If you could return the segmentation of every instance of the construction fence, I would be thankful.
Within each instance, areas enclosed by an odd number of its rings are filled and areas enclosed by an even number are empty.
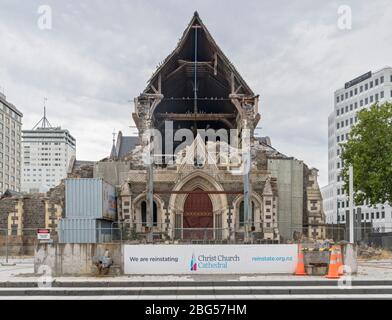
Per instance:
[[[17,258],[32,257],[38,244],[46,242],[54,244],[65,243],[107,243],[130,244],[158,243],[175,244],[242,244],[246,243],[259,244],[297,243],[307,241],[320,243],[324,242],[335,243],[349,239],[348,230],[344,225],[329,225],[325,226],[326,237],[317,239],[308,236],[307,232],[299,233],[297,228],[292,229],[292,239],[266,239],[261,232],[249,231],[246,239],[244,230],[234,230],[230,228],[193,228],[173,227],[167,224],[154,224],[151,229],[144,223],[133,223],[131,229],[128,224],[114,222],[108,227],[84,228],[73,228],[64,230],[50,229],[50,240],[38,240],[36,228],[14,229],[0,229],[0,261]],[[392,229],[385,232],[380,232],[376,229],[357,229],[353,232],[361,237],[356,237],[356,243],[365,244],[371,246],[392,249]],[[170,237],[171,233],[175,237]]]

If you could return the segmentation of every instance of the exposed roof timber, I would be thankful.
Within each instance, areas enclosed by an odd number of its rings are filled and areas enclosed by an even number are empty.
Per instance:
[[[239,90],[243,87],[242,86],[240,83],[237,87],[236,84],[236,79],[234,74],[232,71],[230,79],[231,85],[231,93],[234,94],[238,94]]]
[[[242,87],[242,85],[241,85],[235,90],[234,94],[237,94],[238,92]]]
[[[166,80],[174,76],[174,75],[181,74],[180,70],[181,71],[186,71],[186,75],[189,77],[193,77],[195,68],[195,62],[182,60],[178,60],[180,66],[170,73],[165,77]],[[212,62],[199,61],[198,63],[197,61],[198,74],[199,76],[203,74],[208,73],[208,69],[214,72],[214,67],[212,66]]]
[[[184,70],[185,68],[185,64],[181,65],[173,71],[166,76],[166,79],[168,79],[172,77],[173,75],[178,74],[179,74],[179,72]]]
[[[154,85],[153,82],[149,83],[149,84],[146,90],[149,91],[150,88],[153,91],[150,93],[155,94],[161,94],[162,90],[162,85],[161,74],[159,74],[156,82],[157,89]],[[147,91],[146,93],[148,93]]]
[[[162,91],[162,84],[161,73],[158,77],[158,92],[161,93]]]
[[[151,88],[154,92],[154,93],[158,94],[159,92],[154,86],[153,84],[149,85],[151,86]]]
[[[229,119],[236,120],[236,114],[232,113],[224,114],[220,113],[202,114],[189,114],[167,113],[159,113],[154,115],[154,122],[160,130],[163,125],[164,121],[155,122],[155,120],[161,120],[186,121],[219,121],[224,123],[230,128],[235,128],[234,124]]]
[[[235,119],[236,115],[233,113],[201,113],[197,114],[189,113],[157,113],[156,116],[158,118],[183,121],[187,120],[202,121],[211,121],[225,119]]]
[[[178,62],[180,65],[184,64],[193,65],[197,64],[198,65],[207,65],[211,67],[213,70],[212,64],[214,63],[211,61],[192,61],[180,59],[179,58]]]
[[[147,83],[151,83],[163,69],[165,67],[169,64],[171,59],[181,50],[185,43],[188,35],[191,31],[194,25],[199,25],[204,32],[207,39],[212,46],[216,54],[216,56],[220,58],[230,71],[234,73],[237,80],[244,90],[250,94],[248,95],[254,95],[253,91],[249,87],[230,61],[225,55],[216,43],[206,27],[201,20],[196,11],[188,26],[185,30],[175,49],[172,52],[160,65]],[[149,87],[148,86],[144,92],[148,91]],[[216,63],[213,64],[216,70]]]
[[[217,53],[215,51],[214,56],[214,62],[213,60],[214,64],[214,73],[215,77],[217,75],[217,71],[218,61]]]
[[[215,76],[213,76],[210,74],[208,74],[208,78],[213,80],[219,85],[226,90],[229,90],[229,85],[226,79],[223,77],[219,75]]]
[[[159,99],[160,101],[163,97],[163,95],[159,93],[150,93],[146,92],[141,95],[141,98],[146,99],[154,100]]]
[[[225,90],[230,90],[229,85],[229,83],[225,77],[224,77],[220,74],[214,75],[214,70],[212,66],[209,66],[212,72],[210,73],[206,71],[208,70],[202,69],[198,69],[198,72],[199,76],[206,75],[207,75],[207,78],[212,80],[216,82],[219,86]],[[188,65],[183,64],[175,70],[169,74],[166,78],[168,80],[178,75],[184,74],[182,73],[186,71],[188,76],[192,73],[193,76],[193,71],[194,69],[190,65],[191,70],[186,70],[188,66]]]
[[[244,102],[248,102],[251,103],[257,101],[260,95],[250,96],[243,94],[230,94],[229,97],[232,100],[236,100]]]

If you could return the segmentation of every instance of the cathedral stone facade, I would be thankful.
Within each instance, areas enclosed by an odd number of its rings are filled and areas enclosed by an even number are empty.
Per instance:
[[[126,137],[119,133],[109,157],[95,163],[72,160],[68,174],[69,178],[102,178],[117,188],[118,223],[122,230],[124,238],[152,241],[187,242],[276,243],[297,240],[302,236],[318,239],[325,238],[325,221],[320,190],[317,181],[317,170],[308,168],[302,161],[287,156],[276,150],[268,137],[256,137],[254,132],[262,117],[259,104],[259,96],[254,93],[216,43],[196,12],[174,51],[161,63],[150,79],[146,88],[135,100],[135,108],[132,116],[139,133],[138,137]],[[0,200],[0,228],[10,227],[11,215],[20,214],[19,224],[23,222],[24,208],[23,203],[30,200],[26,196],[12,195]],[[51,211],[46,208],[55,208],[57,220],[64,216],[64,183],[42,196],[42,217],[49,216]],[[43,223],[34,227],[51,226]],[[57,221],[51,221],[51,225],[56,225]]]
[[[245,241],[263,241],[278,242],[291,239],[304,234],[313,238],[324,238],[324,218],[317,178],[317,170],[308,168],[303,162],[284,155],[273,148],[269,138],[255,138],[254,131],[261,118],[259,107],[259,96],[253,92],[229,60],[219,48],[196,12],[174,51],[161,63],[150,79],[146,88],[135,100],[135,109],[132,116],[139,132],[138,143],[134,143],[128,153],[120,155],[126,142],[121,134],[108,160],[95,164],[94,174],[111,182],[119,187],[119,219],[137,234],[153,234],[155,239],[167,239],[183,241],[204,240]],[[232,140],[243,138],[245,131],[249,136],[249,174],[245,180],[243,174],[235,174],[244,164],[244,147],[241,142],[233,147]],[[202,130],[214,132],[237,132],[236,137],[227,135],[225,140],[218,133],[212,141],[201,134]],[[191,143],[183,142],[181,131],[185,129],[192,133]],[[160,152],[155,151],[155,137],[152,131],[159,134]],[[151,156],[151,166],[145,160],[147,154]]]

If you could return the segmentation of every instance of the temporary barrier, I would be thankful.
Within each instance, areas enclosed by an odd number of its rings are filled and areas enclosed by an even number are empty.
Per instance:
[[[65,179],[65,214],[66,218],[79,218],[102,219],[115,220],[116,218],[117,211],[115,187],[107,183],[103,179],[97,178],[81,178],[79,179]]]
[[[338,263],[337,259],[338,259],[336,247],[334,246],[333,245],[330,257],[330,261],[328,269],[328,273],[326,276],[326,278],[332,279],[336,279],[340,277],[339,275],[338,268]]]
[[[338,245],[337,247],[336,245],[337,255],[337,263],[338,273],[339,275],[343,275],[344,274],[343,269],[344,269],[343,262],[342,254],[342,250],[340,245]]]
[[[129,274],[217,274],[215,273],[228,274],[232,273],[241,274],[294,274],[297,262],[297,245],[293,244],[287,245],[123,245],[124,273]]]
[[[296,269],[295,275],[306,275],[304,261],[304,254],[301,245],[298,245],[298,257]]]
[[[78,218],[62,218],[59,222],[59,243],[92,243],[107,242],[111,240],[113,232],[112,225],[110,221],[94,219]]]

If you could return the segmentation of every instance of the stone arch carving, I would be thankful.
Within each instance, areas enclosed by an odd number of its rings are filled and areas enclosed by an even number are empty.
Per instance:
[[[164,201],[159,196],[154,194],[153,199],[157,206],[157,224],[156,228],[161,229],[162,231],[165,219]],[[133,200],[133,213],[136,218],[134,221],[136,222],[141,222],[141,204],[143,200],[147,202],[147,197],[146,192],[144,192],[140,194]],[[135,226],[137,226],[137,230],[141,229],[141,227],[140,223],[139,223]]]
[[[255,223],[256,230],[260,229],[259,225],[262,221],[261,215],[262,213],[263,204],[263,200],[261,196],[256,193],[252,193],[251,197],[251,201],[254,202],[255,206],[254,225]],[[241,228],[239,225],[239,217],[240,205],[244,198],[244,196],[243,195],[239,195],[234,199],[233,204],[234,213],[232,217],[233,217],[233,225],[235,226],[235,230],[240,230]]]
[[[206,191],[224,191],[223,187],[211,176],[202,172],[193,172],[178,182],[173,189],[173,191],[192,191],[196,189],[200,189]],[[226,194],[208,194],[212,203],[214,218],[220,215],[220,221],[214,221],[214,228],[218,227],[223,229],[227,228],[227,216],[228,206]],[[173,193],[170,198],[168,207],[172,224],[172,228],[182,228],[182,224],[179,224],[179,220],[182,215],[187,194],[177,194]],[[227,236],[226,234],[221,236]]]

